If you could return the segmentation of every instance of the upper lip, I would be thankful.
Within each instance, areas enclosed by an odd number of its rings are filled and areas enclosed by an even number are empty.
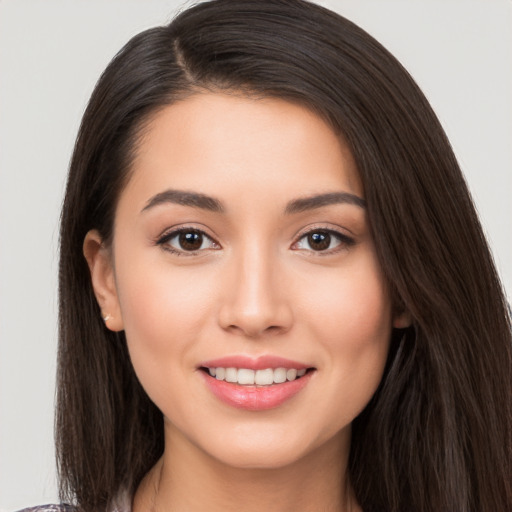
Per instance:
[[[256,358],[244,355],[232,355],[202,362],[199,366],[207,368],[241,368],[259,370],[270,368],[303,369],[311,368],[311,365],[310,365],[274,355],[265,355],[257,357]]]

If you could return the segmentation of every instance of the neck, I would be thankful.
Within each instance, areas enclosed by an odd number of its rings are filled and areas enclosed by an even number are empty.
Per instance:
[[[163,456],[147,475],[137,490],[133,505],[133,512],[196,512],[207,510],[214,512],[233,512],[243,510],[247,512],[290,512],[294,511],[309,512],[321,510],[327,512],[360,512],[352,494],[347,473],[348,451],[350,444],[349,434],[332,439],[329,443],[311,451],[308,455],[283,467],[261,468],[245,468],[233,467],[213,458],[187,440],[177,431],[170,432],[166,431],[166,448]]]

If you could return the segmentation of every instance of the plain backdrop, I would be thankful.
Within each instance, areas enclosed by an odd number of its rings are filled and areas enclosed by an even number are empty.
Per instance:
[[[167,23],[177,10],[194,2],[151,0],[128,1],[98,0],[0,0],[0,512],[27,506],[57,501],[53,441],[54,380],[56,348],[58,219],[68,163],[82,112],[102,69],[131,36],[148,27]],[[320,2],[359,24],[391,50],[411,72],[430,100],[450,138],[472,192],[510,300],[512,293],[512,6],[511,0],[333,0]]]

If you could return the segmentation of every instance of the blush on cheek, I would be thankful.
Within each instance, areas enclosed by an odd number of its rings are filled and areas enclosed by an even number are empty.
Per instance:
[[[123,285],[119,292],[119,298],[123,317],[127,331],[140,331],[151,337],[158,337],[164,342],[171,337],[175,337],[180,330],[187,330],[193,328],[198,322],[198,312],[205,308],[212,295],[213,285],[203,276],[194,274],[190,272],[172,272],[164,265],[162,269],[153,269],[141,276],[134,275],[124,276],[120,281]]]
[[[391,332],[391,307],[387,303],[387,298],[382,296],[380,289],[365,289],[363,294],[360,288],[356,289],[353,294],[351,288],[346,287],[342,293],[337,291],[335,300],[324,293],[310,303],[310,311],[314,311],[319,320],[317,325],[322,326],[322,332],[331,333],[336,340],[343,339],[345,343],[361,346],[361,344],[373,344],[376,339],[388,338]]]
[[[122,312],[128,349],[133,366],[140,382],[150,397],[159,408],[172,398],[168,396],[170,375],[178,376],[183,369],[189,367],[189,352],[197,343],[204,328],[205,319],[211,319],[211,315],[202,315],[201,311],[207,307],[205,301],[212,299],[212,286],[207,279],[190,279],[191,272],[171,272],[168,266],[161,268],[149,265],[144,276],[124,273],[118,293]],[[205,287],[210,289],[210,293],[206,292]]]

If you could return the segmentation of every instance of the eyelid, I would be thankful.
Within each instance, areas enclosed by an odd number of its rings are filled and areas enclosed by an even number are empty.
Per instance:
[[[179,226],[174,226],[166,229],[155,239],[154,243],[163,249],[176,255],[183,256],[191,256],[198,255],[198,253],[210,250],[217,250],[221,248],[221,246],[213,236],[207,233],[205,229],[199,228],[197,226],[187,225],[181,225]],[[176,248],[166,243],[182,233],[189,233],[191,232],[198,233],[212,242],[216,247],[188,251]]]
[[[348,248],[356,244],[356,240],[352,237],[343,232],[342,228],[334,228],[331,226],[327,226],[324,224],[315,224],[302,229],[297,235],[291,247],[295,246],[303,239],[309,235],[322,232],[330,234],[337,238],[340,242],[337,246],[331,249],[316,251],[313,249],[294,249],[298,251],[306,251],[312,253],[316,256],[326,256],[331,255]]]

